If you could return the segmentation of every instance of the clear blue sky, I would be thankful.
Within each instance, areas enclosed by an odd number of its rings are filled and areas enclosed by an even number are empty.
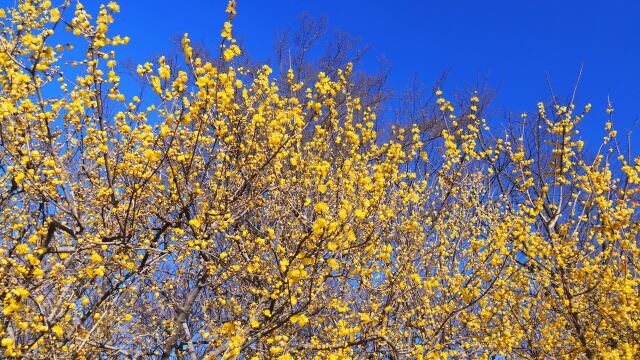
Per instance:
[[[578,105],[593,102],[592,115],[585,120],[585,130],[600,129],[606,117],[604,111],[607,95],[614,100],[616,126],[621,130],[631,128],[640,114],[640,2],[629,0],[592,1],[539,0],[483,1],[451,0],[432,1],[298,0],[238,0],[238,16],[234,23],[234,32],[254,58],[261,59],[271,55],[274,35],[277,30],[295,26],[297,16],[304,11],[312,15],[326,15],[330,29],[339,29],[360,38],[372,47],[362,67],[373,69],[380,57],[386,58],[392,67],[390,85],[398,90],[407,85],[412,75],[417,73],[424,82],[431,85],[445,69],[451,71],[444,90],[470,86],[478,79],[488,77],[490,86],[498,90],[498,98],[493,108],[495,116],[499,118],[508,110],[517,113],[534,109],[537,101],[550,98],[544,72],[549,74],[556,94],[568,97],[575,82],[580,65],[584,62],[584,73],[578,93]],[[133,59],[142,61],[149,52],[169,46],[172,37],[188,31],[193,39],[216,46],[227,0],[120,0],[122,11],[117,21],[117,30],[132,37],[128,53]]]

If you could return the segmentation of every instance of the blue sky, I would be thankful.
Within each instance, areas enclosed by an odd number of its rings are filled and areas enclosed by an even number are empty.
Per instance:
[[[549,75],[556,95],[569,97],[580,67],[584,62],[584,72],[578,94],[578,106],[591,102],[594,109],[583,125],[587,134],[600,132],[606,118],[604,110],[608,95],[614,102],[616,127],[622,130],[631,129],[640,112],[640,1],[593,1],[538,0],[520,1],[475,1],[459,0],[445,1],[283,0],[273,1],[239,0],[234,32],[255,59],[267,58],[271,54],[274,35],[278,30],[296,26],[296,19],[303,11],[315,16],[326,15],[330,29],[338,29],[352,34],[372,47],[361,67],[373,70],[383,56],[391,66],[390,86],[399,90],[408,85],[412,75],[417,74],[424,83],[432,84],[445,69],[450,71],[444,90],[473,86],[477,79],[488,79],[488,84],[499,92],[491,114],[499,120],[508,111],[518,113],[535,109],[536,102],[550,98],[545,73]],[[133,38],[127,53],[135,60],[146,60],[145,56],[168,47],[172,38],[187,31],[196,42],[209,43],[213,48],[218,42],[226,0],[120,0],[122,11],[117,20],[117,30]]]

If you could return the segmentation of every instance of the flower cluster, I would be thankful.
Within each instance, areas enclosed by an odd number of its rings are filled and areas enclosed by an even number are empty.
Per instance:
[[[185,33],[179,62],[165,57],[137,66],[137,76],[145,91],[132,91],[121,82],[117,49],[130,41],[110,29],[121,6],[111,1],[92,14],[78,1],[19,0],[0,10],[0,350],[4,357],[25,358],[241,358],[245,359],[450,358],[595,358],[634,359],[640,355],[639,245],[640,159],[619,153],[611,121],[599,152],[589,157],[576,127],[591,107],[578,114],[573,106],[539,104],[538,117],[523,116],[521,130],[494,137],[485,122],[481,96],[474,91],[461,109],[436,88],[436,110],[442,123],[435,141],[419,124],[393,128],[388,139],[376,131],[386,124],[354,94],[353,65],[319,74],[314,83],[297,82],[293,68],[279,82],[270,67],[240,67],[241,50],[232,35],[237,2],[229,1],[218,60],[197,55]]]

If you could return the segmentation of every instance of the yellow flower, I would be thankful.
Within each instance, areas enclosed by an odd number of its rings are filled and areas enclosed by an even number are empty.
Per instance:
[[[30,249],[29,248],[26,244],[20,244],[15,247],[15,249],[16,253],[21,255],[26,253],[29,252]]]
[[[299,314],[291,317],[290,320],[292,323],[297,324],[300,326],[305,326],[308,322],[309,324],[309,320],[307,316],[303,314]]]
[[[224,23],[223,31],[222,29],[221,35],[224,39],[228,40],[232,40],[231,33],[231,29],[232,27],[231,22],[228,21]]]
[[[64,332],[62,328],[58,323],[51,328],[51,330],[58,338],[62,338]]]
[[[227,7],[225,11],[228,13],[231,18],[237,13],[235,8],[237,3],[235,0],[231,0],[230,2],[229,0]]]
[[[60,10],[58,8],[54,8],[49,11],[50,18],[50,22],[54,23],[59,21],[61,16]]]
[[[170,69],[171,68],[167,65],[162,65],[158,70],[158,71],[160,78],[164,80],[168,80],[169,79],[171,74]]]
[[[161,95],[162,93],[162,89],[161,85],[160,78],[155,76],[152,76],[151,79],[151,83],[153,90],[157,93],[155,94]]]
[[[327,264],[334,270],[338,270],[339,268],[338,262],[333,258],[327,260]]]
[[[233,44],[228,48],[224,50],[223,54],[225,61],[229,61],[241,54],[241,50],[240,49],[237,45]]]
[[[120,11],[120,5],[113,1],[108,3],[107,8],[113,12],[117,13],[118,12]]]
[[[328,206],[327,204],[323,202],[319,202],[314,205],[314,210],[318,213],[324,213],[328,211]]]
[[[182,39],[182,45],[183,51],[187,60],[187,61],[191,61],[191,59],[193,55],[193,50],[190,44],[190,40],[187,33],[185,33]]]
[[[25,299],[29,296],[30,292],[24,288],[23,287],[19,287],[17,288],[12,290],[13,293],[22,298]]]
[[[360,318],[363,322],[367,323],[371,321],[371,317],[367,314],[366,313],[362,313],[360,314]]]
[[[411,278],[415,283],[420,284],[421,282],[421,276],[419,274],[415,273],[414,273],[410,276]]]
[[[103,261],[103,257],[95,251],[92,251],[90,258],[91,262],[94,263],[100,263]]]

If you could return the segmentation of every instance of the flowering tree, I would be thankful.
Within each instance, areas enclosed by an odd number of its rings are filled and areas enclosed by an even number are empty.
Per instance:
[[[235,64],[241,51],[231,34],[236,2],[229,2],[219,59],[205,60],[194,55],[188,34],[182,40],[183,60],[170,64],[165,58],[138,66],[137,73],[147,90],[145,98],[125,94],[127,87],[119,75],[116,49],[130,40],[109,30],[120,7],[112,1],[91,15],[81,3],[20,0],[12,7],[0,9],[0,248],[1,348],[5,357],[43,358],[402,358],[486,358],[499,355],[522,358],[636,358],[640,352],[639,218],[640,159],[623,154],[608,121],[607,134],[596,153],[586,153],[575,128],[589,108],[579,115],[573,104],[540,104],[538,114],[501,136],[493,136],[483,120],[479,96],[471,93],[465,106],[456,110],[439,89],[435,92],[442,129],[438,141],[415,125],[394,128],[386,141],[376,136],[376,114],[353,95],[352,65],[317,74],[315,83],[304,84],[292,69],[275,77],[267,66],[252,70]]]

